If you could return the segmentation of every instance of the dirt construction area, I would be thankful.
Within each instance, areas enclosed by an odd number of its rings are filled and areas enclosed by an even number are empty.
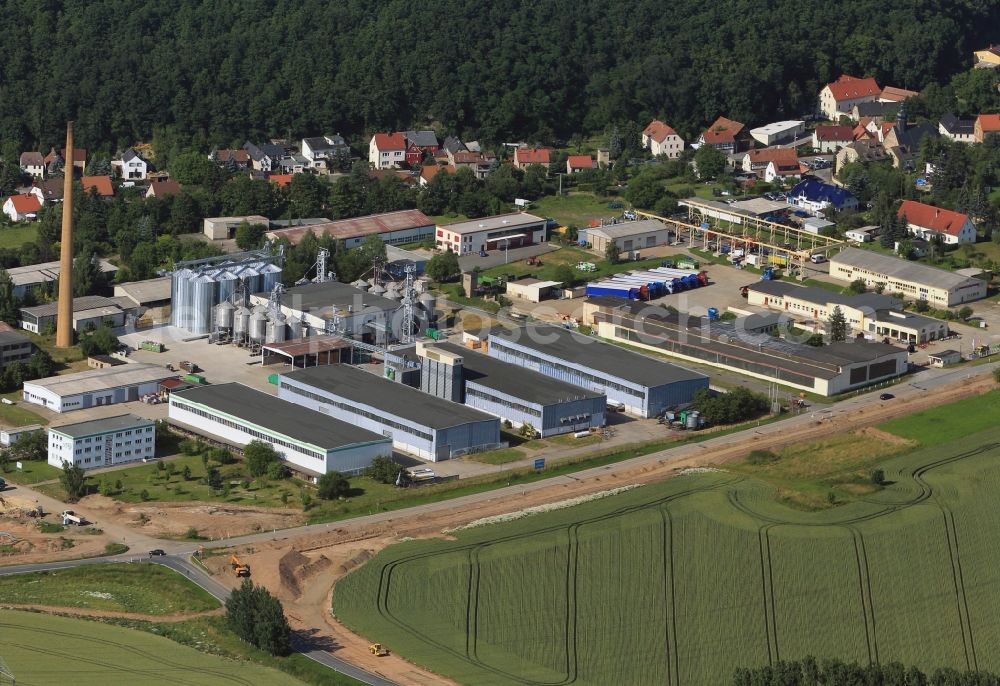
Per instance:
[[[37,516],[36,502],[7,494],[0,496],[0,565],[45,562],[75,557],[86,557],[104,554],[107,544],[113,542],[101,529],[94,527],[61,526],[61,517],[50,512],[41,517]]]
[[[376,659],[367,648],[379,636],[359,637],[338,623],[329,610],[332,590],[337,580],[388,545],[406,538],[446,536],[448,531],[472,521],[633,484],[648,484],[672,477],[684,469],[724,465],[742,458],[752,449],[774,449],[844,433],[869,430],[875,424],[984,392],[996,387],[989,374],[943,385],[931,390],[921,388],[891,402],[849,404],[846,400],[839,412],[828,411],[804,415],[755,430],[676,448],[613,465],[529,485],[469,496],[450,503],[444,502],[322,527],[310,527],[310,533],[235,547],[239,557],[251,566],[253,581],[263,584],[283,600],[293,628],[311,632],[337,656],[404,685],[420,685],[450,683],[393,655]],[[229,551],[218,551],[205,562],[218,579],[235,587],[239,581],[228,564]]]

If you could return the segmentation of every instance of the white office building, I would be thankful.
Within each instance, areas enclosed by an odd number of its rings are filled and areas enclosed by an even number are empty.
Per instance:
[[[88,469],[107,467],[149,459],[155,457],[155,421],[131,414],[117,416],[49,428],[48,434],[48,464],[60,468],[67,462]]]

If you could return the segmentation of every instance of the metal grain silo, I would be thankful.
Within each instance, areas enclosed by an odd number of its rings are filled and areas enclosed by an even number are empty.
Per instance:
[[[358,279],[358,280],[352,283],[351,285],[361,290],[366,291],[370,288],[370,284],[366,281],[362,279]]]
[[[288,328],[288,339],[292,340],[303,338],[303,322],[298,318],[294,316],[288,318],[286,323]]]
[[[431,318],[435,312],[437,300],[435,296],[427,291],[419,295],[418,300],[419,305]]]
[[[251,341],[260,343],[265,341],[266,331],[268,322],[266,314],[262,312],[255,311],[249,318],[248,323],[248,335]]]
[[[215,327],[221,331],[231,331],[234,326],[236,307],[229,302],[225,301],[215,307]]]
[[[240,307],[235,310],[233,322],[233,336],[236,338],[242,338],[247,337],[249,325],[249,319],[251,315],[251,311],[245,307]]]
[[[266,327],[266,339],[267,343],[278,343],[286,340],[286,318],[284,314],[278,313],[275,317],[269,320]]]
[[[376,284],[368,291],[374,295],[382,296],[386,293],[386,289],[378,284]]]
[[[199,274],[188,281],[192,290],[189,324],[186,328],[193,333],[198,334],[208,333],[211,329],[213,307],[217,300],[218,283],[208,274]]]
[[[272,263],[267,263],[259,267],[259,272],[261,276],[261,292],[265,292],[270,293],[276,283],[282,281],[282,268]]]
[[[231,271],[239,277],[243,282],[247,292],[251,294],[256,294],[262,292],[262,279],[259,271],[254,265],[248,264],[244,264],[234,267]]]
[[[239,281],[238,276],[229,270],[221,269],[213,273],[213,277],[219,285],[218,290],[218,302],[229,300],[235,292]]]
[[[171,302],[172,306],[171,317],[171,325],[180,328],[187,328],[190,300],[188,280],[193,273],[188,269],[181,269],[174,271],[171,275]]]

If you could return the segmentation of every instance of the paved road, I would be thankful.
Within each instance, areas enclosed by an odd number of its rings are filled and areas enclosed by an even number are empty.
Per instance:
[[[482,270],[540,255],[557,250],[560,246],[553,243],[541,243],[525,247],[510,249],[505,256],[505,252],[502,248],[489,251],[487,257],[480,257],[478,253],[467,254],[459,258],[459,264],[463,271],[468,271],[477,266]]]

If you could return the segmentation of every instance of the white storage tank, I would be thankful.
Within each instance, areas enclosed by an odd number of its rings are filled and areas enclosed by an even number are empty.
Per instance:
[[[287,327],[288,339],[292,340],[303,338],[303,322],[298,318],[294,316],[288,318],[286,323]]]
[[[234,305],[227,301],[222,303],[216,307],[215,318],[215,324],[218,329],[228,331],[233,329],[236,309]]]
[[[286,340],[286,316],[280,313],[277,316],[267,322],[266,333],[266,339],[267,343],[279,343]]]
[[[267,326],[268,322],[266,314],[262,312],[255,311],[249,318],[248,325],[248,334],[251,341],[258,342],[263,342],[265,339]]]
[[[234,312],[233,327],[233,333],[234,337],[241,338],[247,336],[249,325],[249,319],[251,315],[251,311],[245,307],[240,307]]]

